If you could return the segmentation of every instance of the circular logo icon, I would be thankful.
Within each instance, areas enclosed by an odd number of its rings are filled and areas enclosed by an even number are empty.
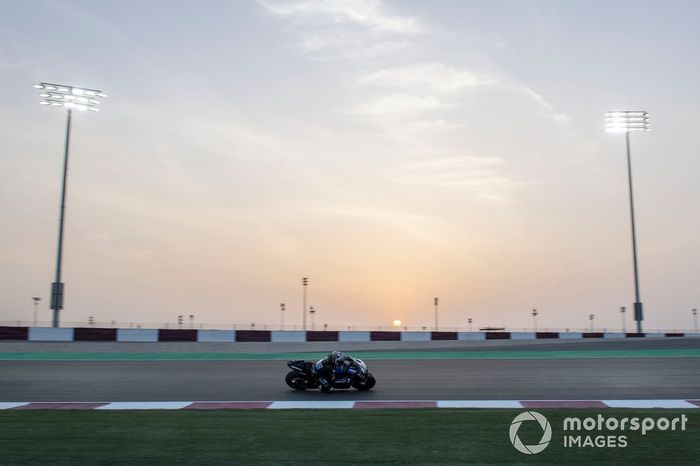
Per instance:
[[[520,452],[526,454],[537,454],[541,452],[547,447],[551,440],[552,434],[551,426],[547,419],[542,414],[532,411],[528,411],[517,415],[511,424],[509,432],[510,440],[514,447]],[[522,423],[528,421],[536,421],[542,429],[543,434],[539,442],[533,445],[525,445],[517,435]]]

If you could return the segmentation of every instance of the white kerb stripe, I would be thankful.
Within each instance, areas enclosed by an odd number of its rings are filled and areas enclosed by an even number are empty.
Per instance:
[[[114,402],[94,409],[109,410],[142,410],[155,409],[159,410],[164,409],[169,409],[171,410],[184,408],[192,404],[192,402],[157,402]]]
[[[5,409],[9,409],[21,406],[28,404],[29,403],[23,402],[0,402],[0,410]]]
[[[685,409],[696,408],[698,407],[684,400],[602,400],[606,405],[612,408],[666,408],[673,409],[680,408]]]
[[[275,401],[266,409],[349,409],[353,408],[355,401]]]
[[[523,408],[522,404],[518,401],[512,400],[441,400],[437,402],[437,408]]]

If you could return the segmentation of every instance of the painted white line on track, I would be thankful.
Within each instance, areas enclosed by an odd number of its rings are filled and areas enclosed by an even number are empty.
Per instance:
[[[134,410],[157,409],[166,409],[175,410],[184,408],[192,404],[192,402],[186,402],[113,402],[101,407],[96,408],[94,409],[107,410]]]
[[[21,406],[28,404],[29,403],[23,402],[0,402],[0,410],[5,409],[9,409]]]
[[[698,408],[698,407],[684,400],[601,400],[607,405],[612,408],[655,408],[678,409],[689,409]]]
[[[518,401],[512,400],[441,400],[437,402],[437,408],[522,408],[522,404]]]
[[[266,409],[351,409],[354,407],[355,401],[275,401]]]

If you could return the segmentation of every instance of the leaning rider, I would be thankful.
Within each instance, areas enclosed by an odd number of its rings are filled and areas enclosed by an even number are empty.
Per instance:
[[[344,369],[351,364],[351,358],[345,356],[342,352],[336,351],[331,351],[326,357],[315,363],[313,368],[321,386],[321,391],[328,392],[332,391],[335,381],[335,375],[337,370],[342,367]]]

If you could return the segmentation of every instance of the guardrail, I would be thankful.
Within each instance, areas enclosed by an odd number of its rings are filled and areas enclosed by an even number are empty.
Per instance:
[[[472,341],[499,340],[570,339],[605,338],[669,338],[692,336],[700,337],[700,334],[680,332],[627,333],[617,332],[521,332],[499,331],[490,332],[412,331],[332,331],[244,330],[180,329],[148,329],[84,327],[64,328],[13,326],[0,326],[0,341],[45,341],[71,342],[75,341],[114,342],[220,342],[224,343],[267,342],[359,342],[382,341]]]

